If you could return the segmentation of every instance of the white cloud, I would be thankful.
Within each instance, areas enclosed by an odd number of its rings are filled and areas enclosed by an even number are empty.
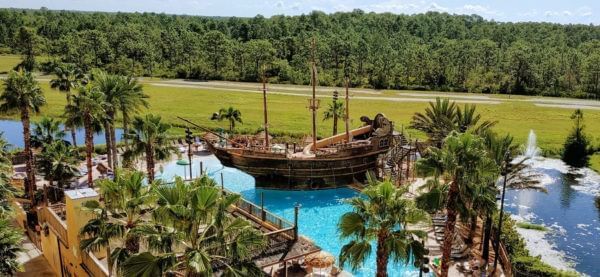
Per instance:
[[[495,10],[489,8],[489,7],[476,4],[477,5],[469,4],[465,4],[463,7],[456,9],[457,13],[466,14],[490,15],[502,15],[502,13]]]
[[[280,9],[284,7],[284,5],[283,1],[278,1],[275,3],[275,7]]]
[[[434,2],[430,4],[429,9],[430,11],[447,12],[448,10],[448,8],[442,6]]]

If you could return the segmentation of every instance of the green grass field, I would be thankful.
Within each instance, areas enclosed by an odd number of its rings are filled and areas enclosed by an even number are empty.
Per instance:
[[[17,55],[0,55],[0,74],[4,74],[11,70],[18,64],[21,62],[21,57]]]
[[[162,115],[169,122],[182,124],[175,117],[180,116],[207,127],[220,127],[227,128],[227,122],[216,122],[209,120],[211,114],[223,107],[233,106],[241,110],[244,123],[237,126],[238,131],[253,132],[262,126],[262,95],[258,93],[251,93],[229,89],[175,87],[159,86],[145,83],[145,90],[150,96],[150,112]],[[516,100],[528,100],[526,96],[513,96],[511,101],[503,101],[499,104],[478,104],[478,109],[485,119],[499,121],[495,131],[502,133],[510,133],[521,143],[525,143],[530,130],[534,130],[538,138],[538,145],[548,154],[558,154],[562,144],[572,125],[570,116],[574,109],[535,106],[532,102]],[[306,107],[308,95],[274,95],[268,97],[270,132],[281,133],[308,134],[310,130],[311,115]],[[378,112],[384,113],[395,122],[397,131],[408,125],[415,112],[423,111],[427,104],[426,102],[403,102],[374,99],[351,99],[350,109],[353,127],[360,126],[359,116],[366,115],[372,117]],[[43,115],[58,117],[62,116],[65,100],[65,95],[49,88],[48,80],[44,79],[39,81],[45,93],[48,103],[34,120]],[[587,133],[594,137],[594,145],[600,145],[600,119],[600,110],[584,110]],[[322,122],[322,113],[328,100],[323,99],[318,121],[318,131],[321,136],[331,135],[332,121]],[[11,66],[9,56],[0,56],[0,71]],[[592,159],[592,167],[600,172],[600,155],[595,155]],[[373,95],[373,97],[388,97],[392,95],[398,95],[399,91],[386,91],[379,95]],[[408,131],[412,136],[422,138],[423,135],[413,131]],[[183,135],[182,129],[174,129],[172,134]],[[296,88],[298,93],[308,93],[308,88],[304,91]],[[492,98],[506,98],[507,96],[499,96],[493,95]],[[340,121],[339,130],[343,130],[343,122]],[[18,63],[18,57],[14,56],[14,64]],[[421,92],[429,95],[435,92]],[[464,94],[443,93],[464,96]],[[356,93],[358,97],[366,94]]]

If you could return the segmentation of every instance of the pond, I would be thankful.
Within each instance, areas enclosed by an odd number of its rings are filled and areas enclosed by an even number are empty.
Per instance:
[[[581,273],[592,276],[600,276],[599,258],[600,248],[600,175],[589,168],[575,169],[569,167],[560,160],[539,157],[535,139],[535,134],[531,131],[525,155],[531,158],[527,161],[539,176],[541,184],[547,189],[547,193],[533,190],[508,190],[506,194],[506,210],[510,212],[513,218],[519,221],[543,225],[548,228],[549,232],[542,232],[518,228],[519,233],[524,237],[533,256],[541,255],[546,262],[560,269],[575,270]]]
[[[0,132],[2,132],[4,137],[11,146],[11,148],[24,148],[23,135],[23,130],[21,121],[11,120],[0,120]],[[84,143],[84,128],[79,128],[76,132],[76,138],[78,146],[83,145]],[[96,145],[105,144],[105,139],[104,132],[94,134],[94,144]],[[117,141],[121,140],[123,133],[123,129],[117,129],[115,130]],[[67,131],[64,139],[72,143],[71,135],[70,131]],[[31,123],[31,128],[33,128],[35,124]],[[64,129],[64,125],[61,125],[61,128]]]

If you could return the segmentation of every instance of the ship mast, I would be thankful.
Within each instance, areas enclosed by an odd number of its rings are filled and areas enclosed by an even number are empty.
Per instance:
[[[346,142],[350,143],[349,142],[351,141],[351,137],[349,131],[349,78],[345,76],[345,122]]]
[[[317,71],[315,59],[315,49],[316,45],[315,43],[315,39],[313,36],[311,43],[311,54],[312,58],[311,67],[311,74],[312,94],[312,98],[310,102],[309,108],[311,109],[312,113],[312,134],[313,152],[316,152],[317,148],[317,140],[316,119],[317,115],[318,103],[316,99],[316,93]]]
[[[265,148],[267,148],[268,150],[269,144],[269,138],[268,123],[267,102],[267,97],[266,92],[267,94],[266,83],[266,77],[265,68],[263,65],[262,80],[263,101],[264,120],[264,124],[265,142]]]

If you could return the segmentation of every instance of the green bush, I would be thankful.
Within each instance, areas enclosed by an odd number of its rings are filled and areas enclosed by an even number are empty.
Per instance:
[[[527,222],[519,222],[518,224],[517,222],[517,227],[524,229],[528,229],[542,231],[547,231],[548,229],[542,225],[535,224]]]

